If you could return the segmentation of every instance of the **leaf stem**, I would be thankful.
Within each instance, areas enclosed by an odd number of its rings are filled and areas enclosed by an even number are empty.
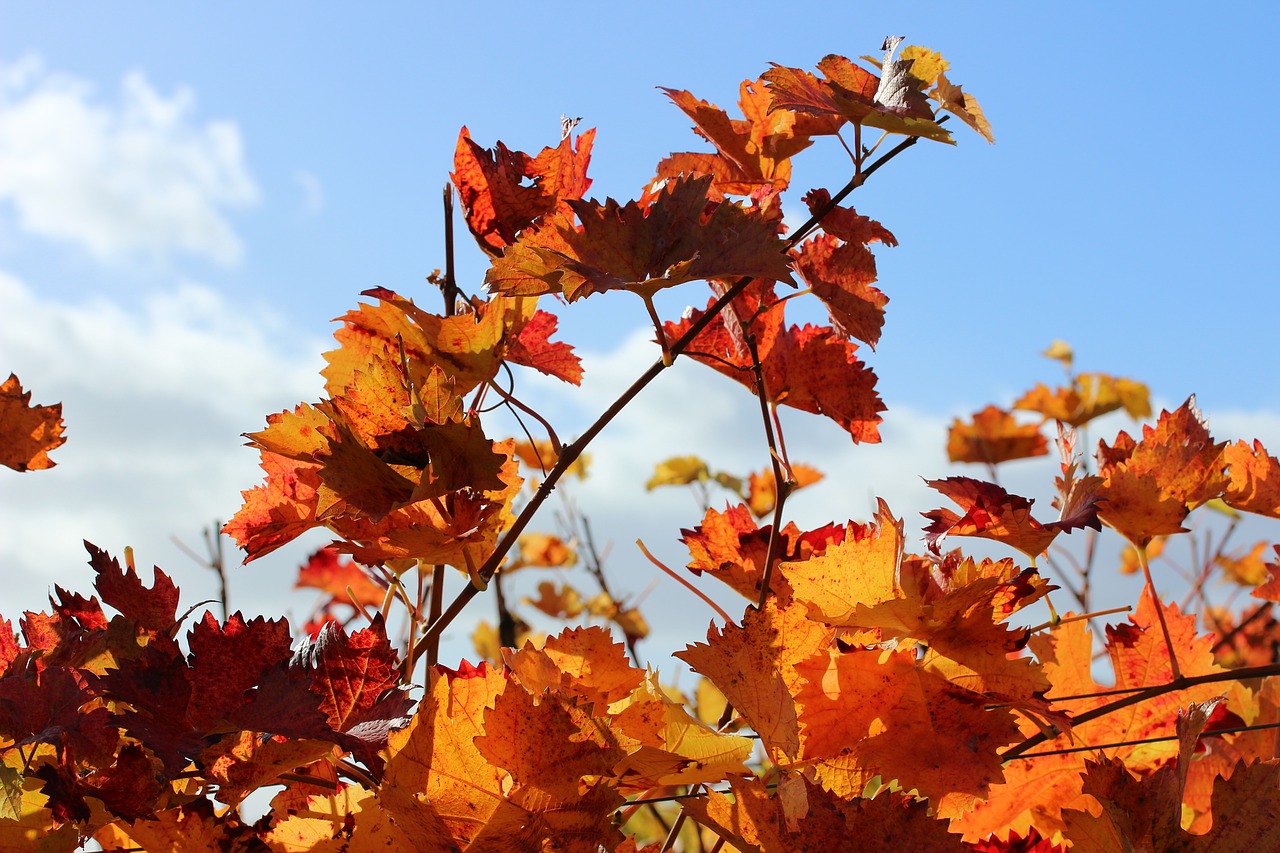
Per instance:
[[[1178,664],[1175,650],[1165,617],[1163,604],[1155,587],[1149,568],[1149,561],[1146,544],[1135,546],[1138,559],[1146,580],[1146,585],[1152,596],[1159,622],[1165,641],[1169,657],[1172,675],[1175,682],[1181,678],[1181,673]]]
[[[733,619],[717,604],[708,596],[687,580],[653,556],[641,539],[637,539],[636,544],[647,559],[666,574],[685,587],[715,611],[724,621],[726,625],[735,623]]]

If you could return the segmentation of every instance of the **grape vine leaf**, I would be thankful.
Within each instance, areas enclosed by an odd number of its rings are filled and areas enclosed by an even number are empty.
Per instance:
[[[791,158],[812,144],[812,136],[833,133],[841,122],[833,117],[816,117],[785,110],[770,111],[770,98],[761,80],[741,82],[739,104],[745,119],[731,119],[724,110],[685,91],[665,88],[661,89],[695,124],[694,130],[716,148],[715,154],[687,152],[673,154],[659,162],[653,184],[688,173],[712,175],[710,197],[718,202],[725,195],[760,197],[786,189],[790,181]]]
[[[490,268],[484,280],[491,291],[516,296],[562,293],[569,302],[607,290],[630,290],[648,298],[661,289],[692,280],[753,276],[794,284],[776,222],[757,210],[726,202],[708,205],[709,176],[687,176],[671,180],[647,206],[636,203],[569,201],[571,212],[558,213],[546,219],[536,231],[526,232]],[[582,225],[573,224],[574,214]]]
[[[1039,412],[1047,419],[1057,420],[1074,427],[1079,427],[1100,416],[1122,408],[1134,419],[1147,418],[1151,413],[1149,388],[1143,383],[1102,373],[1081,373],[1073,376],[1071,384],[1053,389],[1039,383],[1014,404],[1014,409]]]
[[[1221,461],[1223,444],[1214,443],[1192,397],[1173,412],[1163,411],[1154,427],[1144,425],[1141,440],[1136,442],[1123,430],[1110,447],[1100,441],[1098,453],[1099,473],[1104,479],[1098,495],[1104,502],[1099,509],[1099,518],[1139,547],[1143,547],[1156,536],[1185,532],[1181,524],[1192,509],[1222,494],[1229,482]]]
[[[841,334],[864,341],[874,348],[880,337],[888,297],[871,284],[876,281],[875,258],[867,246],[871,239],[883,240],[887,245],[896,245],[896,240],[886,231],[874,237],[857,238],[843,242],[829,228],[827,233],[807,240],[793,254],[795,269],[817,297],[827,306],[834,328]]]
[[[927,484],[958,504],[964,512],[963,516],[944,508],[922,513],[931,522],[925,531],[925,540],[930,550],[938,553],[942,539],[949,535],[974,536],[1001,542],[1020,551],[1033,560],[1045,551],[1060,532],[1087,527],[1100,530],[1098,494],[1081,495],[1075,503],[1066,507],[1071,514],[1043,524],[1030,515],[1030,509],[1034,501],[1007,492],[997,485],[966,477],[957,476],[938,480],[926,480]]]
[[[822,80],[806,70],[775,65],[763,75],[772,97],[772,109],[787,109],[819,116],[839,116],[855,124],[901,134],[954,144],[951,134],[938,124],[922,90],[924,82],[910,74],[911,61],[891,60],[892,53],[901,39],[893,36],[884,43],[888,69],[882,78],[840,56],[830,54],[817,64]]]
[[[30,405],[31,391],[23,391],[20,380],[12,373],[0,386],[0,463],[19,472],[51,468],[56,464],[49,457],[47,453],[65,443],[61,403],[48,406]]]
[[[767,400],[830,418],[849,433],[854,442],[879,442],[878,425],[885,407],[875,389],[876,375],[855,356],[858,346],[830,327],[809,325],[785,327],[784,312],[768,283],[757,281],[730,304],[737,318],[750,318],[750,327],[757,340],[764,378],[764,395]],[[744,351],[721,313],[694,337],[687,354],[758,393],[749,354]],[[691,309],[680,322],[664,322],[662,331],[669,346],[685,334],[705,312]]]
[[[586,175],[595,134],[594,128],[578,135],[576,149],[570,135],[566,133],[558,146],[545,148],[535,157],[509,149],[500,141],[493,150],[485,150],[471,139],[467,127],[462,127],[456,148],[452,178],[464,208],[467,225],[482,249],[495,257],[515,241],[519,233],[544,216],[554,211],[567,199],[580,199],[592,183]]]
[[[695,820],[738,850],[759,853],[784,850],[799,853],[821,853],[845,848],[853,838],[861,850],[909,850],[921,853],[955,853],[967,849],[957,837],[946,831],[946,824],[930,816],[928,804],[900,794],[882,794],[870,799],[844,799],[800,778],[793,780],[806,807],[803,817],[796,819],[788,815],[781,795],[770,791],[763,779],[751,778],[730,778],[732,798],[716,791],[683,805]]]
[[[1222,497],[1228,505],[1236,509],[1280,519],[1280,460],[1268,453],[1260,441],[1254,440],[1251,446],[1242,440],[1223,448],[1222,462],[1227,466],[1230,480]]]
[[[950,461],[995,465],[1009,460],[1045,455],[1049,452],[1047,440],[1036,424],[1018,424],[1011,413],[992,405],[974,414],[968,424],[958,418],[954,420],[949,431],[947,450]]]

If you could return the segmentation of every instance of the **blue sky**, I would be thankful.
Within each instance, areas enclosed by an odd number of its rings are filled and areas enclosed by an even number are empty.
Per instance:
[[[916,530],[916,513],[938,505],[917,479],[945,475],[945,423],[1060,375],[1039,353],[1055,337],[1075,345],[1079,367],[1147,381],[1157,403],[1173,407],[1193,391],[1219,439],[1256,438],[1280,447],[1280,396],[1272,344],[1280,303],[1274,259],[1277,112],[1269,100],[1280,17],[1266,2],[1200,6],[1145,3],[839,4],[674,3],[418,4],[84,4],[53,16],[45,3],[4,2],[0,59],[0,372],[15,371],[39,402],[65,401],[69,440],[51,473],[0,477],[5,515],[0,557],[18,582],[0,613],[41,608],[50,583],[84,587],[82,537],[116,552],[127,543],[177,576],[192,602],[208,585],[168,540],[196,541],[201,526],[238,508],[237,490],[257,484],[256,455],[239,444],[270,413],[320,395],[319,362],[336,318],[368,287],[385,286],[435,306],[423,278],[442,263],[440,199],[461,125],[478,141],[532,151],[557,141],[561,113],[598,128],[590,195],[634,198],[667,152],[707,149],[656,86],[682,88],[729,109],[741,81],[776,63],[810,68],[827,53],[874,54],[889,33],[943,52],[954,79],[981,100],[998,144],[958,127],[956,148],[922,143],[875,177],[853,203],[897,234],[901,246],[879,252],[880,286],[891,299],[884,339],[868,357],[888,406],[884,446],[857,448],[807,417],[788,420],[791,454],[829,471],[823,493],[795,502],[799,519],[866,518],[878,493]],[[698,521],[694,502],[642,491],[653,462],[682,451],[742,472],[765,464],[749,400],[699,366],[685,363],[601,439],[590,498],[634,592],[654,579],[628,544],[640,534],[675,565],[684,560],[675,531]],[[639,300],[613,293],[562,310],[562,334],[587,357],[588,386],[576,397],[535,378],[526,385],[571,435],[652,359]],[[277,609],[302,546],[232,576],[233,603],[252,611]],[[840,187],[848,177],[848,158],[828,139],[798,160],[789,211],[810,186]],[[484,271],[481,254],[460,234],[461,281],[474,291]],[[665,296],[667,316],[706,299],[697,285]],[[1049,468],[1022,467],[1013,480],[1044,496]],[[648,527],[637,535],[624,522],[643,516]]]

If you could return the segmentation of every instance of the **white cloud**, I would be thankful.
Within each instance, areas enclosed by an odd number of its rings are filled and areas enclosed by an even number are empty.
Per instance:
[[[184,607],[217,595],[213,573],[199,570],[169,539],[175,536],[202,552],[199,533],[216,519],[225,520],[240,507],[240,491],[261,482],[256,453],[244,446],[240,434],[262,428],[265,415],[319,396],[322,341],[290,341],[277,329],[243,316],[200,284],[183,283],[172,293],[150,298],[138,312],[99,297],[78,305],[45,300],[26,284],[0,271],[0,316],[11,318],[0,341],[0,366],[15,373],[38,404],[62,402],[68,442],[54,451],[55,468],[23,475],[1,468],[0,560],[6,583],[2,616],[13,620],[25,609],[44,610],[54,583],[88,595],[93,579],[81,541],[87,539],[118,557],[132,544],[145,579],[150,566],[157,563],[180,584]],[[234,548],[229,551],[231,606],[259,613],[309,607],[306,597],[283,604],[298,559],[314,541],[242,568]]]
[[[89,83],[73,76],[46,71],[39,59],[30,57],[0,69],[0,197],[13,204],[20,228],[29,233],[79,244],[103,260],[139,255],[161,257],[176,249],[229,265],[239,262],[245,249],[226,217],[226,211],[256,205],[260,195],[245,163],[240,130],[232,120],[197,122],[195,94],[182,87],[166,98],[138,71],[123,77],[117,101],[108,104],[98,97]]]
[[[303,211],[311,216],[320,213],[326,205],[326,200],[322,184],[316,175],[306,170],[298,170],[293,177],[303,192]]]

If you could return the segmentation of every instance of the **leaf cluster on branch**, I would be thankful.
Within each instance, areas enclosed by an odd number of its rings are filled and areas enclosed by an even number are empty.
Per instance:
[[[380,287],[340,319],[319,400],[268,416],[266,428],[247,435],[265,474],[224,528],[252,561],[319,527],[334,537],[299,570],[298,584],[323,595],[309,623],[180,610],[178,586],[157,567],[152,584],[88,542],[95,595],[54,589],[50,611],[0,621],[0,849],[70,850],[91,839],[107,850],[449,851],[1212,850],[1280,847],[1278,775],[1280,546],[1227,550],[1241,512],[1280,519],[1280,462],[1258,442],[1215,442],[1193,400],[1083,457],[1083,433],[1100,416],[1123,409],[1136,420],[1151,416],[1147,386],[1101,373],[1074,373],[1070,347],[1053,345],[1068,381],[955,421],[946,444],[952,461],[985,466],[988,475],[927,481],[956,507],[925,511],[924,554],[909,553],[906,523],[881,499],[873,518],[802,529],[786,518],[788,497],[823,474],[789,459],[782,409],[827,417],[858,443],[878,441],[885,408],[860,348],[881,340],[888,298],[877,287],[874,247],[898,244],[886,227],[843,203],[865,181],[921,139],[953,144],[944,111],[992,141],[991,128],[976,100],[948,79],[949,64],[935,51],[886,40],[881,58],[825,57],[813,71],[776,66],[740,86],[740,119],[684,90],[663,90],[713,151],[672,153],[633,201],[587,199],[594,134],[565,119],[560,142],[533,155],[459,135],[452,174],[465,225],[491,261],[480,293],[454,277],[451,189],[447,188],[442,311]],[[683,572],[652,561],[717,610],[714,625],[675,657],[700,677],[687,695],[644,664],[639,649],[649,630],[637,600],[618,590],[583,509],[564,499],[557,532],[529,529],[555,489],[588,473],[586,447],[638,394],[684,356],[741,383],[759,401],[762,469],[744,476],[714,471],[697,456],[664,461],[647,486],[692,486],[702,499],[702,519],[680,533],[691,557]],[[615,291],[638,295],[655,330],[656,359],[583,433],[566,442],[521,394],[518,367],[580,385],[584,368],[546,307]],[[47,453],[63,442],[59,407],[37,407],[13,376],[0,389],[1,462],[19,472],[51,466]],[[849,152],[852,174],[841,190],[810,189],[804,225],[782,222],[794,157],[829,136]],[[1106,528],[1129,542],[1115,568],[1143,572],[1145,589],[1129,617],[1103,626],[1093,600]],[[1048,454],[1051,438],[1061,454],[1050,515],[998,483],[1000,465]],[[495,601],[499,625],[476,628],[477,664],[440,662],[440,635],[482,593]],[[1205,536],[1194,566],[1180,566],[1192,593],[1174,604],[1151,568],[1169,536]],[[705,281],[705,307],[664,320],[652,297]],[[1243,611],[1209,600],[1208,581],[1223,577],[1262,602]],[[818,299],[830,323],[787,324],[788,301]],[[1012,556],[978,557],[942,547],[952,537],[984,538]],[[513,438],[485,432],[493,408],[508,409],[525,433]],[[1186,525],[1216,508],[1230,526],[1217,540]],[[745,599],[728,611],[699,587],[711,578]],[[550,636],[532,631],[524,609],[569,624]],[[511,599],[515,575],[543,577],[535,598]],[[246,797],[272,792],[260,819],[241,816]],[[566,579],[569,566],[599,587],[593,593]],[[1050,601],[1056,591],[1075,599],[1063,614]],[[713,485],[732,496],[724,508],[711,505]],[[1029,608],[1048,610],[1048,622],[1029,625]]]

